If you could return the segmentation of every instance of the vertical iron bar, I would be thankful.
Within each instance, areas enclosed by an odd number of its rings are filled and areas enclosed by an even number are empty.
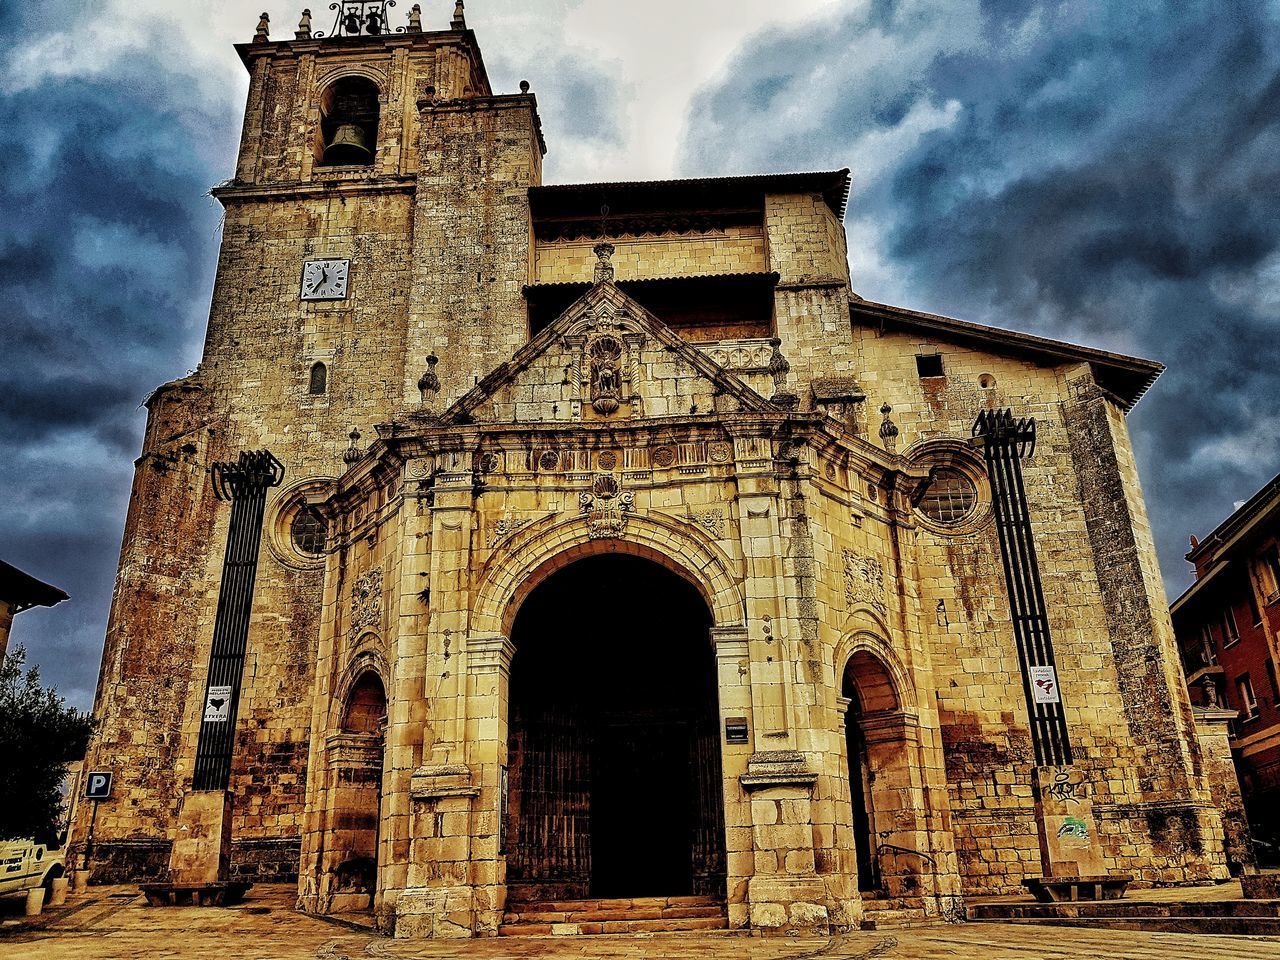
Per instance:
[[[283,480],[283,467],[269,451],[243,452],[236,463],[215,463],[212,469],[214,488],[219,499],[231,501],[232,507],[221,584],[215,619],[193,778],[193,790],[224,790],[228,787],[259,552],[267,491]],[[211,694],[214,687],[230,687],[225,719],[204,719]]]
[[[1036,703],[1031,668],[1050,666],[1058,676],[1022,470],[1021,461],[1035,443],[1035,420],[1015,420],[1011,410],[982,412],[975,423],[972,434],[983,447],[989,479],[1014,632],[1021,670],[1036,765],[1073,763],[1073,753],[1066,724],[1060,680],[1057,685],[1057,703]]]

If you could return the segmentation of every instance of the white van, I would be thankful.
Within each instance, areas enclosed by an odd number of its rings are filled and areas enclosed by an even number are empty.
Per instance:
[[[26,894],[29,890],[43,886],[48,892],[53,880],[63,876],[65,872],[65,849],[55,850],[28,840],[0,841],[0,896]]]

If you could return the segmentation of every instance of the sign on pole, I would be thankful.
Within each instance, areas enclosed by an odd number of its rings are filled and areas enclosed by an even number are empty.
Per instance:
[[[85,781],[85,791],[84,795],[86,799],[98,801],[109,799],[111,795],[113,779],[112,771],[95,771],[87,774]]]

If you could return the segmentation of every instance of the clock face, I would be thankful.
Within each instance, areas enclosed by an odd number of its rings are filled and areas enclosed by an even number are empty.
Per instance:
[[[324,259],[304,262],[301,287],[301,299],[305,301],[318,300],[339,300],[346,299],[348,292],[348,281],[350,261],[346,259]]]

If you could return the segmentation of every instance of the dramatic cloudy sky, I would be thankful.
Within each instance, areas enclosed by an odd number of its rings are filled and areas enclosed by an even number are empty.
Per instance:
[[[549,142],[549,182],[852,167],[855,181],[848,222],[855,287],[864,296],[1161,359],[1171,368],[1131,418],[1170,593],[1186,585],[1186,534],[1207,531],[1280,466],[1280,0],[696,0],[473,0],[467,14],[487,53],[494,86],[511,91],[526,77],[539,95]],[[192,4],[163,0],[0,0],[0,509],[0,556],[68,589],[72,603],[21,615],[15,633],[66,695],[83,706],[91,700],[131,476],[143,424],[139,403],[153,386],[186,372],[198,359],[218,237],[219,211],[206,190],[230,174],[246,83],[230,43],[249,39],[263,5],[270,7],[277,37],[291,34],[302,0],[230,0]],[[427,27],[445,26],[453,0],[425,0]]]

